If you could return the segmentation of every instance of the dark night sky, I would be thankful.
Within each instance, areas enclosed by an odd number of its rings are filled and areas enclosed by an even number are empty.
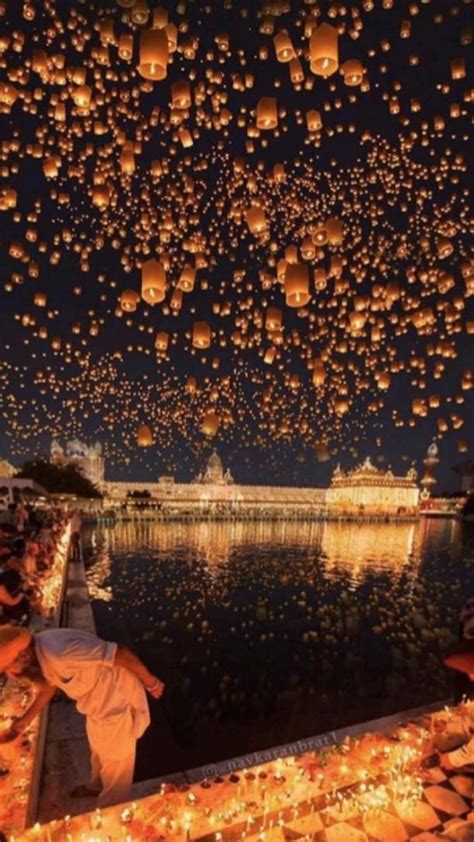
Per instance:
[[[48,451],[52,436],[103,442],[108,457],[107,478],[145,480],[170,472],[190,480],[215,445],[238,482],[326,484],[338,460],[346,469],[370,454],[378,463],[405,472],[414,461],[418,469],[431,439],[440,439],[439,489],[458,488],[452,466],[469,457],[474,448],[472,390],[460,390],[461,377],[472,365],[472,340],[465,330],[474,313],[459,266],[469,253],[467,218],[469,172],[461,170],[457,185],[413,170],[436,167],[445,154],[469,156],[469,121],[463,96],[468,88],[472,47],[460,45],[461,34],[473,23],[471,3],[417,2],[418,15],[404,2],[387,11],[378,0],[370,13],[359,4],[363,26],[357,39],[340,34],[340,62],[357,56],[366,68],[370,91],[346,88],[339,74],[327,81],[317,76],[313,90],[294,90],[285,65],[275,62],[272,39],[259,33],[261,3],[187,3],[184,16],[173,3],[163,3],[174,22],[188,20],[188,31],[178,38],[200,37],[194,62],[177,53],[165,79],[137,96],[135,109],[125,115],[113,88],[129,94],[141,78],[130,78],[138,56],[127,66],[110,46],[111,68],[129,77],[103,82],[112,102],[96,103],[93,118],[108,124],[104,135],[95,134],[85,115],[76,116],[68,98],[68,129],[59,128],[51,115],[50,97],[67,89],[32,72],[22,81],[12,77],[12,68],[27,68],[34,48],[65,55],[66,68],[87,66],[87,82],[101,99],[90,56],[100,42],[95,26],[101,18],[113,18],[116,32],[133,31],[136,52],[139,28],[119,19],[125,11],[113,3],[73,3],[56,2],[57,17],[48,13],[49,3],[31,23],[23,20],[20,3],[6,2],[3,31],[25,33],[23,50],[6,49],[0,78],[23,92],[44,89],[36,114],[28,113],[21,98],[0,120],[3,166],[0,189],[13,186],[18,192],[17,219],[11,210],[1,213],[0,372],[0,455],[19,464],[27,457]],[[204,320],[230,339],[244,294],[231,275],[244,265],[256,308],[266,299],[284,310],[285,338],[297,329],[314,358],[324,351],[325,335],[311,338],[308,320],[286,306],[278,286],[267,295],[257,281],[268,256],[262,243],[255,248],[242,222],[229,221],[229,206],[221,213],[220,198],[239,198],[247,207],[253,196],[247,186],[228,181],[232,160],[241,156],[260,185],[275,163],[284,161],[288,174],[286,194],[265,186],[267,200],[274,210],[278,259],[304,223],[328,209],[345,220],[347,235],[342,249],[348,258],[349,300],[356,294],[370,296],[374,284],[398,279],[403,293],[397,312],[423,285],[406,283],[407,265],[421,266],[420,232],[424,223],[431,247],[428,266],[454,273],[455,287],[443,296],[435,289],[422,293],[422,305],[441,313],[431,336],[410,328],[389,339],[398,360],[427,359],[425,385],[413,384],[405,371],[394,377],[378,413],[367,411],[375,387],[359,388],[369,350],[358,351],[355,339],[345,356],[331,345],[327,370],[342,366],[353,404],[342,422],[333,414],[333,377],[324,393],[314,392],[302,352],[286,343],[272,388],[273,423],[261,410],[267,373],[256,343],[240,352],[230,341],[221,351],[218,371],[191,353],[186,333],[196,320]],[[160,224],[165,207],[171,210],[175,227],[178,215],[199,214],[198,229],[210,239],[219,230],[206,272],[207,290],[197,283],[177,316],[140,304],[129,327],[114,314],[120,293],[128,288],[140,289],[139,258],[147,259],[139,216],[154,207]],[[206,79],[206,68],[224,72],[225,103],[235,116],[227,133],[203,124],[193,106],[185,124],[200,130],[191,151],[181,150],[165,118],[144,137],[135,175],[125,183],[119,175],[117,129],[131,139],[142,123],[145,135],[153,109],[169,112],[170,83],[188,77],[191,67],[196,69],[196,84]],[[375,169],[378,181],[366,190],[382,210],[380,229],[386,236],[387,271],[374,264],[361,284],[355,285],[351,267],[360,265],[360,245],[368,242],[369,262],[374,259],[367,206],[354,209],[357,185]],[[277,95],[287,130],[248,151],[246,131],[236,121],[243,107],[254,108],[261,96]],[[408,161],[415,182],[406,189],[408,210],[392,200],[380,175],[381,161],[369,161],[374,147],[401,154],[400,179]],[[103,217],[91,204],[90,184],[101,170],[114,189],[114,201],[106,222],[124,228],[116,249]],[[202,436],[199,420],[213,386],[217,389],[216,408],[234,417],[211,441]],[[27,145],[43,141],[42,157],[57,153],[66,134],[71,143],[57,179],[46,181],[41,159],[30,155]],[[313,7],[291,1],[289,13],[276,18],[275,31],[287,27],[297,47],[307,46],[300,21]],[[457,222],[456,249],[441,265],[433,255],[437,224],[448,219]],[[65,24],[72,8],[77,8],[92,36],[81,54],[74,49],[70,29],[53,33],[59,19]],[[190,258],[173,230],[171,244],[161,242],[155,229],[149,239],[152,254],[169,249],[173,263],[170,278]],[[439,340],[438,331],[456,346],[457,358],[447,360],[443,376],[433,380],[434,355],[427,348]],[[452,102],[463,105],[460,119],[447,121],[447,128],[422,147],[423,120],[432,128],[434,115],[448,113]],[[321,145],[308,144],[305,123],[297,118],[311,108],[320,109],[325,123]],[[412,399],[437,393],[442,407],[408,427]],[[196,207],[182,206],[172,191],[184,172],[196,179]],[[351,6],[320,2],[321,20],[349,26]],[[73,242],[92,245],[88,269],[83,272],[77,252],[66,247],[60,233],[65,226],[73,231]],[[39,264],[39,279],[28,277],[28,264],[10,256],[11,241],[27,242],[30,257]],[[167,358],[156,360],[152,340],[159,329],[175,333],[175,342]],[[170,167],[155,192],[148,175],[152,159],[165,157]],[[283,216],[296,191],[302,204],[301,219],[284,232]],[[458,320],[445,322],[438,303],[464,298],[464,309]],[[135,444],[136,425],[151,422],[155,443],[146,451]],[[232,73],[254,72],[255,86],[244,93],[231,90]],[[329,289],[313,301],[331,331],[336,315],[328,308]],[[452,82],[449,61],[463,55],[469,70],[464,80]],[[398,94],[406,124],[390,115],[383,93]],[[214,37],[230,32],[231,51],[220,64]],[[328,441],[332,458],[322,464],[315,459],[315,441]],[[433,190],[418,216],[415,197],[422,181]],[[213,302],[229,300],[233,317],[224,320],[212,311]],[[183,387],[190,374],[203,388],[193,403]],[[299,373],[302,385],[296,395],[289,388],[284,372]],[[300,172],[308,163],[314,182],[306,194]],[[70,204],[58,205],[53,190],[70,192]],[[354,132],[326,133],[339,123],[355,125]],[[32,304],[36,291],[47,293],[47,308]],[[411,38],[399,38],[403,20],[411,21]],[[69,166],[85,166],[82,181],[67,171]],[[393,250],[407,242],[408,257],[394,258]],[[451,413],[462,415],[464,427],[453,430]],[[440,437],[437,418],[448,418],[448,431]],[[411,113],[409,103],[418,96],[422,112]],[[101,323],[98,336],[89,336],[90,321]],[[19,150],[4,147],[13,136],[20,138]],[[269,60],[258,60],[260,46],[268,45]],[[48,261],[55,248],[62,254],[58,266]],[[362,368],[358,376],[346,367],[350,359]],[[28,228],[37,228],[37,242],[27,241]],[[26,219],[41,200],[37,222]],[[393,412],[406,421],[403,427],[393,426]],[[84,127],[81,137],[71,129],[72,120]],[[34,325],[23,325],[25,313],[36,317]],[[125,248],[129,248],[129,267],[120,262]],[[386,53],[379,46],[385,38],[392,46]],[[307,78],[312,76],[307,61],[301,56]],[[61,340],[60,350],[51,346],[53,337]],[[287,420],[290,429],[281,431],[281,417]],[[246,66],[239,64],[239,50],[246,56]],[[409,63],[413,54],[421,59],[416,67]],[[468,452],[459,452],[459,441],[466,442]],[[384,365],[383,347],[374,351]],[[37,247],[43,240],[48,245],[44,254]],[[107,143],[116,149],[101,154]],[[37,335],[43,325],[48,337]]]

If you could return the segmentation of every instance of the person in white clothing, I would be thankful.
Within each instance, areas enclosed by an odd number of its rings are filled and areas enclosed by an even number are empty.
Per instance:
[[[128,649],[116,643],[104,641],[91,634],[71,629],[51,629],[32,635],[27,629],[4,625],[0,630],[0,672],[4,672],[10,677],[24,677],[39,687],[39,692],[30,708],[15,721],[7,733],[2,736],[2,741],[9,741],[17,738],[52,698],[58,688],[76,702],[77,710],[86,716],[86,729],[91,752],[91,782],[89,786],[78,787],[72,795],[98,795],[98,806],[104,807],[127,800],[133,779],[136,743],[151,722],[145,690],[154,698],[161,698],[165,685]]]
[[[474,738],[473,733],[474,719],[472,706],[466,706],[467,710],[465,728],[467,741],[459,748],[441,755],[441,762],[443,767],[447,769],[456,768],[472,764],[474,764]],[[445,664],[449,667],[465,674],[472,681],[474,681],[474,639],[468,638],[459,643],[444,660]]]

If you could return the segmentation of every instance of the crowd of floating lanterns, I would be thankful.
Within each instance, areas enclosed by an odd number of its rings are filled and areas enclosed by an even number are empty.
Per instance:
[[[383,420],[398,427],[427,423],[438,436],[451,435],[466,450],[462,431],[473,376],[464,359],[466,335],[474,332],[468,304],[474,289],[474,263],[469,253],[468,110],[472,97],[466,56],[472,37],[465,0],[449,6],[433,0],[417,0],[403,8],[389,0],[351,5],[330,0],[323,4],[268,0],[253,4],[173,2],[164,7],[144,0],[68,4],[24,2],[14,10],[0,1],[0,105],[7,127],[0,150],[0,210],[5,221],[3,295],[12,314],[0,377],[4,425],[15,452],[26,452],[40,431],[93,431],[107,440],[112,459],[128,459],[135,446],[165,448],[180,439],[196,450],[212,438],[271,449],[275,442],[302,441],[318,455],[318,447],[331,453]],[[430,40],[443,47],[435,63]]]

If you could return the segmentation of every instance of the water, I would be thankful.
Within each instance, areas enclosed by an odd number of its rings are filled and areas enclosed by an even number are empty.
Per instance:
[[[154,672],[165,680],[167,687],[163,700],[152,703],[152,726],[139,744],[136,778],[143,779],[232,757],[445,698],[452,692],[452,674],[442,666],[441,655],[458,634],[458,610],[467,597],[474,595],[474,528],[451,521],[435,520],[411,524],[293,523],[121,523],[86,527],[84,536],[89,583],[99,635],[129,644]]]

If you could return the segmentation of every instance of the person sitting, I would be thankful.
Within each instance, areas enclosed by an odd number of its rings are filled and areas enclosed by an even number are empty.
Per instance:
[[[441,765],[447,769],[452,769],[474,764],[474,713],[469,707],[466,711],[465,724],[465,740],[464,744],[452,751],[447,752],[441,755]],[[469,677],[470,681],[474,681],[474,639],[467,639],[460,642],[443,661],[449,668],[454,669]]]
[[[31,614],[30,602],[26,593],[23,589],[23,584],[21,575],[16,571],[12,569],[5,568],[0,571],[0,614],[1,622],[5,623],[24,624],[28,622]]]

